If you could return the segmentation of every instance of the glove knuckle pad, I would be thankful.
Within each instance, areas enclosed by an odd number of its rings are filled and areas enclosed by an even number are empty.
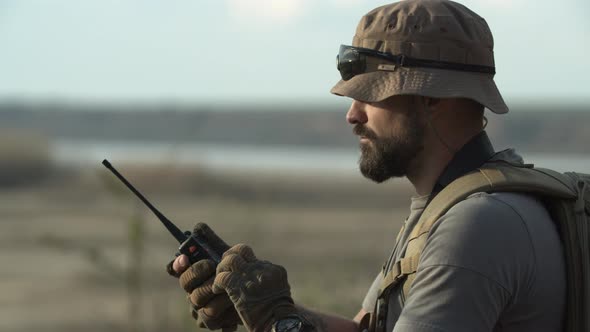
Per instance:
[[[218,274],[222,272],[225,272],[232,271],[232,266],[234,261],[237,256],[236,254],[227,254],[229,255],[224,255],[224,257],[217,267],[216,272]]]
[[[231,280],[232,274],[231,272],[221,272],[216,275],[212,288],[213,292],[213,293],[218,294],[223,293],[225,292],[225,288],[229,285]]]
[[[246,255],[249,256],[253,256],[253,251],[251,247],[243,243],[240,243],[235,245],[226,251],[224,255],[235,254],[241,255],[242,256]]]

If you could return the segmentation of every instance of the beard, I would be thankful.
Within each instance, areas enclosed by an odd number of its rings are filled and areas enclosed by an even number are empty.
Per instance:
[[[423,148],[422,140],[424,133],[424,127],[421,123],[417,112],[410,112],[407,123],[402,127],[404,132],[397,136],[379,137],[370,129],[358,124],[354,128],[354,134],[368,138],[369,142],[361,143],[360,147],[361,153],[359,160],[359,167],[363,176],[377,183],[381,183],[393,177],[402,177],[407,175],[410,164]]]

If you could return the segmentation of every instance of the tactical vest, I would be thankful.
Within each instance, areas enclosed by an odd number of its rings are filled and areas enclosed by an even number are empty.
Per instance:
[[[512,164],[505,161],[499,161],[486,164],[480,168],[456,179],[438,193],[428,205],[411,232],[406,252],[402,258],[396,262],[383,277],[375,309],[370,317],[369,332],[385,332],[388,301],[392,290],[401,287],[402,294],[406,298],[410,295],[412,286],[426,241],[435,222],[452,207],[472,194],[480,192],[515,192],[531,194],[540,198],[557,226],[564,250],[567,272],[567,293],[565,331],[570,332],[590,332],[590,175],[575,173],[559,173],[549,169],[535,168],[531,165]]]

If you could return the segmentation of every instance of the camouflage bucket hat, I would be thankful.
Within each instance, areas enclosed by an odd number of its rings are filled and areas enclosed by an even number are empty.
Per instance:
[[[496,113],[507,113],[508,109],[493,79],[495,72],[493,50],[493,37],[485,20],[461,4],[446,0],[408,0],[376,8],[364,16],[359,23],[351,46],[342,46],[339,55],[339,69],[343,78],[330,90],[334,94],[368,102],[377,102],[395,95],[411,94],[437,98],[450,98],[459,97],[473,99]]]

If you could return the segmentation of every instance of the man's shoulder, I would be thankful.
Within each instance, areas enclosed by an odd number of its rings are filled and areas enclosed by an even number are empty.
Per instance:
[[[529,219],[532,212],[546,211],[545,207],[541,201],[535,196],[527,193],[505,192],[494,192],[490,193],[484,192],[479,192],[471,195],[451,208],[447,213],[468,216],[475,214],[484,217],[488,215],[492,217],[503,216],[519,219]]]
[[[533,268],[535,259],[533,240],[530,236],[539,232],[529,229],[535,226],[533,220],[542,217],[551,222],[543,205],[531,195],[516,193],[476,193],[455,205],[436,222],[430,233],[422,255],[421,267],[437,265],[455,266],[477,272],[497,280],[501,274],[498,269],[512,269],[508,267],[520,266],[526,270]],[[501,284],[506,285],[505,279]]]
[[[542,216],[548,218],[547,212],[543,204],[534,196],[524,193],[497,192],[493,193],[479,192],[469,196],[464,200],[451,207],[445,215],[441,216],[433,228],[433,233],[438,228],[444,225],[448,226],[453,225],[470,229],[473,228],[482,228],[487,229],[492,228],[499,231],[505,231],[509,229],[527,227],[531,219],[536,219]]]

